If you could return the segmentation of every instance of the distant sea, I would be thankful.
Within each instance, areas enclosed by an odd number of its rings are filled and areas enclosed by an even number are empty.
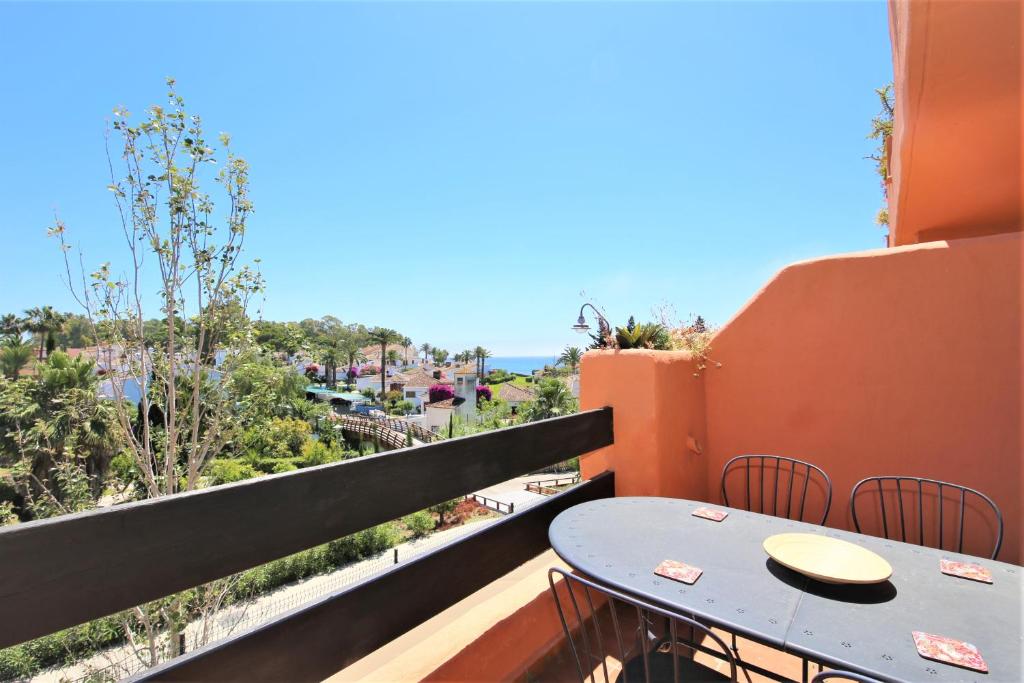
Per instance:
[[[529,375],[535,370],[541,369],[546,365],[553,365],[555,361],[555,356],[528,356],[508,357],[496,356],[487,359],[486,366],[487,370],[498,369],[503,369],[508,372]]]

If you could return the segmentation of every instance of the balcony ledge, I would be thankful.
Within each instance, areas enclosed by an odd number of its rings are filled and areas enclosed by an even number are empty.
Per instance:
[[[564,638],[549,591],[547,571],[550,567],[567,568],[552,550],[548,550],[329,678],[330,683],[346,683],[352,681],[456,681],[511,680],[523,678],[528,669],[547,655]]]

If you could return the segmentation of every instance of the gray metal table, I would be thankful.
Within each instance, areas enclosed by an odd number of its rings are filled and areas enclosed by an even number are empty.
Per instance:
[[[836,668],[856,671],[882,680],[933,681],[1022,681],[1021,567],[729,508],[729,518],[719,523],[692,516],[692,511],[708,503],[676,499],[627,497],[588,502],[565,511],[554,520],[548,533],[553,548],[570,566],[602,583],[749,638]],[[765,537],[789,531],[825,534],[862,545],[887,559],[895,570],[890,581],[872,586],[833,586],[810,580],[769,560],[761,545]],[[987,675],[924,659],[917,654],[910,631],[919,630],[962,639],[976,644],[990,668]],[[978,562],[993,571],[993,585],[943,575],[938,569],[939,557]],[[691,586],[656,576],[652,570],[664,559],[678,560],[703,568],[704,574]]]

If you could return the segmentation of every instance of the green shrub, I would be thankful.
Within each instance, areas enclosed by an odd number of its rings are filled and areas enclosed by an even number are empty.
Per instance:
[[[300,456],[303,445],[311,435],[312,429],[307,421],[291,418],[273,418],[268,422],[253,426],[246,430],[242,436],[241,441],[246,451],[255,452],[260,457],[275,458]]]
[[[20,507],[23,501],[15,483],[10,477],[4,476],[0,476],[0,502],[10,502],[16,507]]]
[[[29,641],[25,643],[0,650],[0,680],[15,680],[26,679],[46,668],[70,663],[99,649],[118,644],[125,640],[121,615],[112,615]]]
[[[400,533],[394,522],[388,522],[356,533],[359,551],[362,558],[373,556],[395,546],[400,541]]]
[[[355,561],[360,559],[359,549],[357,539],[355,535],[351,535],[346,537],[332,541],[327,544],[327,557],[332,566],[341,566]]]
[[[274,466],[273,471],[274,474],[292,471],[299,469],[296,465],[286,460],[278,461]]]
[[[402,518],[402,522],[412,534],[413,537],[417,538],[425,535],[435,528],[434,517],[426,510],[413,513]]]
[[[304,466],[304,460],[300,457],[266,458],[261,458],[256,454],[251,452],[246,454],[244,461],[249,466],[261,473],[272,474],[284,471],[290,471]]]
[[[240,576],[233,590],[234,599],[243,599],[272,590],[280,586],[313,575],[327,572],[350,563],[376,555],[396,545],[400,539],[398,527],[394,522],[390,522],[292,555],[243,572]]]
[[[319,441],[309,440],[302,446],[302,457],[301,462],[303,467],[308,467],[320,465],[341,460],[345,458],[345,452],[340,444],[330,446]]]
[[[207,475],[211,485],[218,485],[235,482],[252,478],[259,476],[259,472],[249,464],[238,460],[226,459],[216,459],[207,466]]]

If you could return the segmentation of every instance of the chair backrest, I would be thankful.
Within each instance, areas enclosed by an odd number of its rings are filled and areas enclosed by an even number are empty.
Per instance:
[[[980,491],[961,485],[924,478],[891,475],[869,477],[862,480],[853,487],[850,497],[851,514],[856,529],[860,534],[862,518],[858,516],[858,499],[865,502],[877,494],[877,502],[870,507],[878,513],[882,534],[885,538],[962,553],[966,532],[968,515],[993,521],[991,532],[995,540],[990,556],[993,560],[998,556],[1003,536],[1003,520],[1001,512],[993,500]],[[925,499],[933,496],[936,502],[926,504]],[[926,529],[933,529],[933,533],[926,533]]]
[[[770,455],[740,455],[729,460],[722,469],[721,490],[723,503],[727,506],[738,507],[751,511],[789,519],[825,524],[832,500],[832,486],[830,477],[819,467],[807,462],[787,457]],[[736,495],[730,502],[727,483],[740,478],[743,495],[741,501],[736,501]],[[814,497],[822,500],[820,518],[814,514],[819,507],[817,503],[807,506],[808,490],[816,492]]]
[[[876,679],[852,672],[837,670],[826,670],[820,672],[812,679],[811,683],[825,683],[829,681],[854,681],[858,683],[881,683]]]
[[[684,670],[693,670],[693,663],[686,667],[678,652],[678,646],[683,645],[695,653],[699,650],[729,662],[729,681],[737,682],[737,664],[732,652],[722,639],[707,627],[695,620],[660,608],[558,568],[550,568],[549,582],[566,639],[581,683],[590,680],[596,683],[600,672],[606,683],[612,683],[607,660],[616,659],[622,664],[621,683],[639,683],[639,677],[646,683],[663,680],[658,673],[671,676],[676,683],[685,683]],[[680,628],[690,629],[688,643],[680,640]],[[658,663],[663,664],[669,652],[672,666],[656,666],[654,658],[659,657]],[[702,642],[714,643],[715,651],[697,641],[699,635]],[[654,635],[657,630],[663,631],[660,636]]]

